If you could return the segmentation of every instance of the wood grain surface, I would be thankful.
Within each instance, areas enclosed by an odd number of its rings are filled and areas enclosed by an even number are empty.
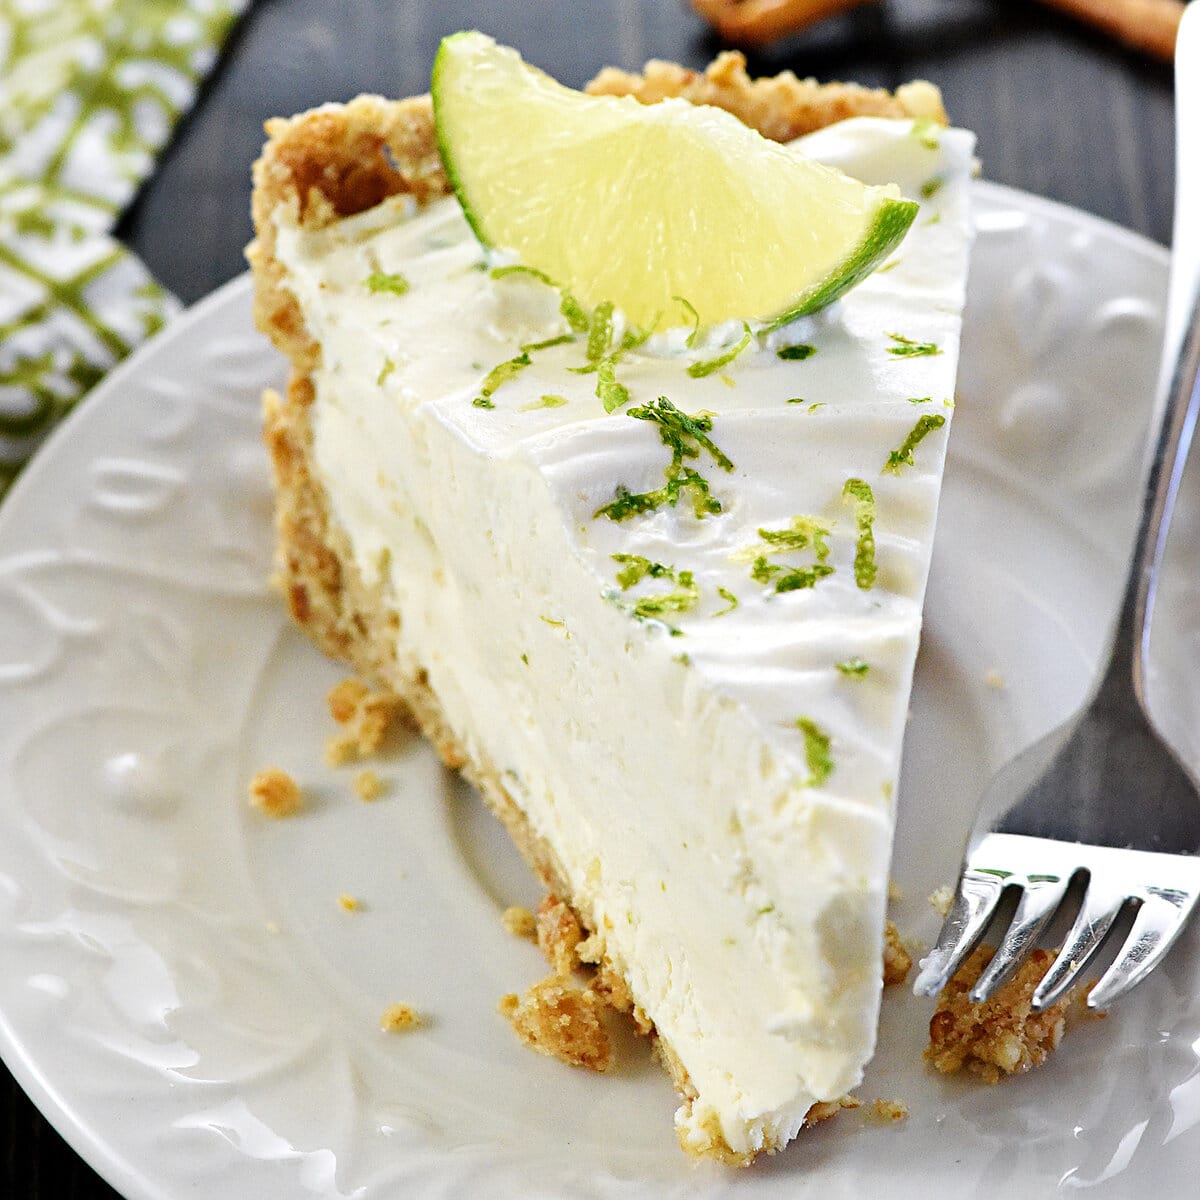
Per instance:
[[[571,85],[581,85],[604,64],[635,68],[653,56],[702,67],[721,47],[683,0],[490,0],[486,5],[444,0],[258,0],[162,162],[119,228],[119,235],[140,254],[164,285],[190,303],[243,270],[242,248],[249,238],[249,168],[260,147],[263,120],[366,91],[400,95],[427,90],[430,64],[440,37],[463,27],[482,27]],[[977,131],[985,176],[1093,212],[1164,243],[1170,239],[1173,178],[1172,78],[1170,69],[1130,54],[1031,0],[892,0],[883,6],[858,9],[750,57],[751,71],[770,74],[789,67],[798,74],[890,86],[921,76],[940,85],[953,120]],[[79,1200],[118,1196],[65,1145],[0,1066],[0,1195],[30,1200]]]

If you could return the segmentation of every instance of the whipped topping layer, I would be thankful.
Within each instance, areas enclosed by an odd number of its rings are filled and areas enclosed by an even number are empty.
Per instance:
[[[493,269],[451,198],[419,211],[403,197],[312,234],[280,222],[277,251],[321,353],[313,421],[316,466],[364,578],[383,583],[401,617],[397,651],[402,670],[423,670],[471,758],[500,773],[643,1009],[684,1068],[697,1095],[677,1116],[684,1145],[702,1151],[722,1142],[739,1154],[780,1145],[796,1133],[810,1105],[852,1089],[874,1047],[895,787],[950,418],[969,237],[967,198],[973,138],[926,124],[865,118],[840,123],[794,145],[870,183],[894,181],[923,207],[894,258],[832,308],[761,337],[735,322],[693,335],[681,302],[676,327],[643,340],[614,313],[610,329],[586,331],[557,287],[526,272]]]

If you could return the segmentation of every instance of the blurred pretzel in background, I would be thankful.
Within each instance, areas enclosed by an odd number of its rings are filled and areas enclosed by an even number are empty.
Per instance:
[[[692,0],[694,9],[729,43],[746,46],[761,45],[805,28],[823,19],[878,0]],[[1101,30],[1127,46],[1167,62],[1172,62],[1179,23],[1185,6],[1184,0],[1041,0],[1047,5],[1077,18]]]
[[[694,9],[728,42],[748,46],[761,45],[809,26],[825,18],[877,0],[693,0]]]

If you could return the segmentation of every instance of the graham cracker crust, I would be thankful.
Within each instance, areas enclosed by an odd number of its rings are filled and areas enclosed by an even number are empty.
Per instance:
[[[253,213],[256,237],[246,251],[255,282],[255,323],[290,360],[292,373],[285,395],[269,392],[263,397],[264,437],[274,475],[277,546],[274,579],[296,624],[327,654],[346,663],[402,703],[449,768],[460,770],[499,818],[551,897],[559,897],[586,938],[579,945],[581,959],[597,966],[596,990],[615,1008],[631,1011],[645,1033],[653,1026],[633,1004],[624,977],[605,951],[603,933],[578,909],[551,847],[537,838],[491,762],[467,757],[420,665],[399,661],[395,645],[404,618],[381,585],[368,586],[357,571],[346,534],[331,520],[329,501],[311,466],[313,385],[310,373],[320,360],[321,348],[310,336],[275,252],[277,221],[311,231],[372,207],[391,196],[407,192],[422,204],[448,193],[449,187],[436,146],[428,96],[396,101],[363,95],[345,104],[329,104],[294,117],[266,122],[267,142],[254,170]],[[786,73],[770,79],[750,80],[742,55],[728,51],[701,73],[654,61],[639,75],[607,69],[588,88],[596,93],[629,94],[646,103],[673,96],[723,107],[766,136],[784,141],[857,114],[946,120],[938,90],[928,83],[910,84],[893,94],[842,83],[821,84]],[[686,1070],[667,1044],[656,1037],[656,1048],[688,1111],[695,1094]],[[755,1156],[733,1152],[714,1129],[707,1144],[690,1151],[742,1166]],[[815,1105],[805,1121],[809,1125],[857,1102],[844,1098]]]

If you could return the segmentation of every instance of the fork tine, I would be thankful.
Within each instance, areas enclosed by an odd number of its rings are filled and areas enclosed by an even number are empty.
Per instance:
[[[937,996],[979,939],[995,911],[1007,880],[994,874],[968,870],[963,871],[952,907],[944,922],[935,946],[921,962],[921,970],[913,987],[916,995]]]
[[[1075,983],[1078,973],[1099,947],[1128,899],[1128,893],[1102,888],[1093,881],[1089,885],[1079,913],[1062,948],[1031,998],[1031,1006],[1034,1011],[1041,1011],[1053,1004]]]
[[[1119,955],[1088,995],[1087,1006],[1093,1009],[1104,1009],[1131,989],[1155,967],[1182,929],[1197,898],[1184,892],[1166,892],[1154,889],[1144,898],[1132,928]]]
[[[1033,878],[1027,882],[1011,924],[990,962],[969,993],[969,999],[976,1003],[988,1000],[996,990],[1012,973],[1058,909],[1070,883],[1070,877]]]

